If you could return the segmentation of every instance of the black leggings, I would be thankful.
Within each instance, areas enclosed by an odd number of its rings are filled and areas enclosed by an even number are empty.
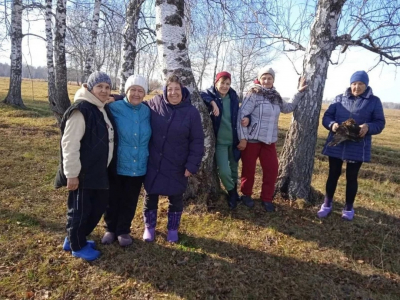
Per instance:
[[[350,211],[353,207],[353,205],[358,188],[358,180],[357,182],[358,175],[362,162],[356,162],[352,163],[347,163],[346,170],[346,210]],[[329,157],[329,174],[326,185],[326,195],[329,199],[333,199],[334,194],[336,189],[338,180],[341,174],[343,161],[337,158]]]

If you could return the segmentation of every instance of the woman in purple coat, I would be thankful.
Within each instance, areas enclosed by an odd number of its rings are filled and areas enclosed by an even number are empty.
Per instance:
[[[147,171],[144,184],[146,195],[144,203],[144,214],[145,230],[143,236],[144,240],[150,242],[154,240],[157,217],[158,201],[160,195],[168,196],[169,201],[168,222],[167,227],[168,231],[167,240],[171,242],[178,242],[178,230],[183,209],[183,194],[187,188],[188,178],[197,172],[200,166],[204,150],[204,136],[199,111],[190,103],[190,93],[181,83],[177,75],[173,75],[168,78],[162,95],[157,95],[148,102],[151,113],[151,120],[152,136],[149,143],[149,157]]]
[[[347,89],[344,94],[337,96],[324,114],[322,122],[323,126],[330,131],[322,153],[329,157],[329,173],[326,185],[326,193],[324,202],[318,212],[318,217],[322,218],[326,217],[331,213],[333,198],[341,172],[343,162],[346,162],[346,203],[342,213],[342,218],[349,221],[353,219],[354,215],[353,205],[358,188],[358,173],[363,162],[369,162],[371,155],[371,136],[381,133],[385,126],[385,119],[382,105],[380,99],[373,95],[371,87],[369,87],[369,79],[368,74],[364,71],[357,71],[351,76],[350,83],[350,88]],[[347,140],[338,144],[331,143],[336,132],[341,124],[351,118],[360,126],[359,136],[356,139],[360,141]]]

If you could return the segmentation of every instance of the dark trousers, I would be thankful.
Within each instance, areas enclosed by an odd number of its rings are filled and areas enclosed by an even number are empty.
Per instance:
[[[358,173],[361,167],[362,162],[356,162],[352,163],[347,163],[346,168],[346,210],[350,211],[353,207],[353,203],[354,203],[358,188]],[[338,180],[341,174],[343,161],[337,158],[329,157],[329,174],[326,185],[326,195],[329,199],[333,199],[334,194],[336,189]]]
[[[169,212],[182,212],[183,210],[183,194],[179,194],[179,195],[168,196],[169,202]],[[144,211],[157,210],[158,208],[159,195],[153,194],[146,194],[144,204]]]
[[[97,225],[107,206],[109,195],[109,190],[105,189],[80,189],[80,188],[74,191],[69,191],[68,201],[67,206],[68,206],[67,219],[67,226],[66,226],[72,251],[78,251],[86,245],[86,236],[92,232]]]
[[[115,233],[116,235],[129,234],[130,232],[131,223],[134,217],[142,185],[144,180],[144,176],[138,176],[134,177],[118,175],[114,178],[110,179],[110,197],[108,206],[104,215],[104,219],[107,225],[107,231]]]

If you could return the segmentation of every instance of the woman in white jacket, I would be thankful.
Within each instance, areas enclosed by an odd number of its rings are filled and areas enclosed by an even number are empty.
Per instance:
[[[250,207],[254,207],[254,202],[251,197],[253,189],[257,158],[259,159],[263,172],[261,198],[264,209],[268,212],[273,212],[275,208],[272,202],[273,198],[275,183],[278,173],[278,162],[275,144],[278,138],[278,122],[280,113],[290,113],[295,109],[306,87],[304,77],[300,80],[298,92],[291,103],[286,103],[281,97],[274,87],[275,73],[273,69],[269,67],[264,67],[258,73],[257,82],[249,90],[245,97],[242,105],[240,109],[238,120],[241,120],[244,116],[251,115],[251,125],[247,127],[243,127],[238,121],[238,134],[240,141],[238,147],[242,152],[242,162],[241,191],[243,195],[241,199],[244,205]]]

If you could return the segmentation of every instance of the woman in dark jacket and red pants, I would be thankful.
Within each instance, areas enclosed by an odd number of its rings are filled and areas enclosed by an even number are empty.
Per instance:
[[[338,180],[341,174],[343,161],[347,162],[346,171],[346,203],[342,213],[342,218],[346,220],[352,220],[354,216],[353,204],[357,193],[358,185],[357,179],[359,170],[363,162],[369,162],[371,157],[371,136],[377,134],[381,133],[385,126],[385,119],[382,105],[380,99],[373,95],[371,87],[368,86],[369,82],[368,74],[364,71],[357,71],[351,77],[350,82],[351,86],[346,91],[343,95],[338,95],[324,114],[322,122],[323,126],[330,131],[322,153],[329,156],[329,174],[326,186],[326,193],[324,202],[318,212],[318,217],[322,218],[328,216],[332,210],[332,203]],[[354,119],[356,123],[360,126],[360,142],[348,140],[334,146],[329,145],[340,124],[350,118]]]
[[[167,240],[173,242],[178,242],[178,230],[183,209],[183,194],[186,190],[189,176],[196,173],[200,166],[204,150],[204,136],[199,111],[190,103],[190,93],[181,83],[177,76],[173,75],[168,79],[162,95],[157,95],[148,102],[151,113],[151,120],[152,136],[149,143],[149,157],[147,171],[144,184],[146,195],[144,205],[144,214],[145,230],[143,236],[144,241],[153,241],[155,236],[155,230],[157,218],[158,201],[159,195],[167,195],[169,200],[168,223],[167,227],[168,231]]]

